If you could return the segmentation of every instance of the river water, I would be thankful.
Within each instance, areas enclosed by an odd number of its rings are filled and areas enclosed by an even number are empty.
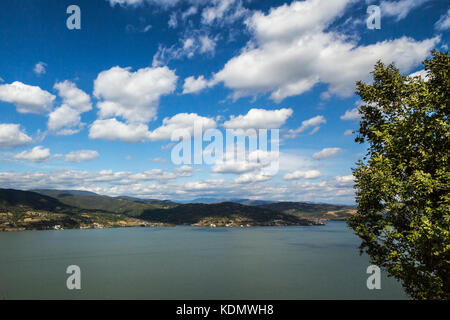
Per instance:
[[[398,282],[381,274],[381,290],[367,290],[366,281],[370,275],[365,272],[370,263],[367,257],[359,255],[358,246],[360,241],[343,222],[331,222],[324,226],[229,228],[206,228],[183,226],[160,228],[134,228],[9,232],[0,232],[0,299],[403,299],[407,298]],[[65,272],[69,265],[78,265],[81,271],[81,290],[68,290],[65,283],[70,275]]]

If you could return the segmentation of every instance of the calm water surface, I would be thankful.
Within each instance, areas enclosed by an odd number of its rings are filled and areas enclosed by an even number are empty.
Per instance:
[[[83,230],[8,232],[0,232],[0,299],[229,299],[406,299],[399,283],[382,275],[381,290],[368,290],[366,286],[368,257],[359,255],[358,249],[359,241],[346,226],[345,222],[329,222],[326,226],[314,227],[274,227],[242,228],[205,228],[182,226],[171,228],[134,228]],[[65,269],[70,265],[78,265],[81,269],[81,290],[67,290]]]

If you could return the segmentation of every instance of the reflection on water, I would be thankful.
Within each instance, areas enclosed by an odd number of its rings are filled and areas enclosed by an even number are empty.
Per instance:
[[[0,299],[33,298],[50,299],[221,299],[406,299],[399,284],[391,278],[382,277],[382,290],[368,290],[366,286],[368,258],[358,254],[359,241],[343,222],[329,222],[326,226],[296,227],[214,228],[205,228],[182,226],[171,228],[134,228],[87,230],[39,231],[0,233]],[[66,287],[66,268],[70,265],[78,265],[81,269],[81,290],[69,291]]]

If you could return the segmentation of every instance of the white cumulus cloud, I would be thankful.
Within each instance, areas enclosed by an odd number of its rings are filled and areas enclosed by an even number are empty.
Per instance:
[[[209,129],[216,127],[216,121],[210,118],[200,116],[194,113],[180,113],[171,117],[164,118],[161,126],[152,131],[150,131],[147,125],[142,123],[125,123],[113,118],[114,119],[97,120],[91,125],[90,130],[89,137],[93,139],[101,139],[113,141],[122,141],[130,143],[152,141],[171,140],[171,137],[174,132],[182,132],[193,136],[194,132],[194,126],[202,127],[203,131]]]
[[[62,98],[62,105],[50,113],[47,125],[49,130],[61,135],[67,135],[75,133],[79,131],[83,125],[81,122],[81,113],[86,112],[92,109],[91,97],[83,91],[77,88],[73,82],[66,80],[66,81],[55,83],[54,88],[58,91],[58,95]]]
[[[302,122],[301,126],[296,129],[290,129],[286,135],[285,134],[285,138],[294,138],[300,133],[304,132],[312,127],[312,131],[309,133],[312,134],[319,130],[321,125],[326,123],[326,118],[325,120],[324,116],[319,115],[312,118],[302,121]]]
[[[210,0],[211,5],[206,7],[202,12],[202,23],[205,24],[210,25],[218,21],[221,24],[232,23],[241,18],[244,17],[247,11],[242,5],[242,1],[238,0]]]
[[[22,129],[21,129],[19,124],[12,124],[4,123],[0,125],[0,148],[12,148],[22,146],[28,144],[32,142],[32,138],[26,134],[26,132]]]
[[[436,22],[435,27],[437,30],[444,31],[449,29],[450,27],[450,9],[448,9],[447,13],[441,16],[439,20]]]
[[[67,162],[76,162],[76,163],[94,160],[95,159],[99,157],[99,153],[97,151],[93,150],[76,150],[78,151],[73,151],[69,153],[64,156],[64,160]]]
[[[223,124],[225,128],[230,129],[269,129],[280,128],[293,113],[293,110],[289,108],[284,108],[276,110],[269,110],[263,109],[253,108],[248,111],[247,115],[231,116],[230,119]]]
[[[301,94],[311,89],[315,84],[322,83],[328,85],[328,95],[347,97],[353,94],[356,80],[370,80],[370,72],[378,59],[388,63],[394,62],[402,71],[409,71],[420,63],[434,46],[440,41],[439,37],[419,41],[406,37],[387,40],[368,45],[359,45],[354,41],[336,31],[328,30],[328,26],[344,13],[351,0],[308,0],[304,1],[296,1],[272,9],[266,14],[257,10],[245,23],[252,35],[250,42],[241,50],[240,54],[228,61],[222,69],[214,75],[215,83],[222,82],[233,91],[234,98],[269,93],[272,99],[279,102],[288,97]]]
[[[333,157],[344,150],[340,149],[342,148],[325,148],[320,151],[313,154],[312,158],[316,160],[320,160],[327,159]]]
[[[430,0],[401,0],[399,1],[381,1],[380,5],[381,11],[382,16],[395,16],[397,21],[404,19],[409,13],[412,10],[419,7]]]
[[[28,85],[18,81],[16,81],[10,84],[4,84],[0,85],[0,100],[14,104],[16,107],[18,113],[35,113],[37,114],[47,112],[51,110],[55,96],[37,86]]]
[[[34,67],[33,71],[38,75],[41,75],[46,73],[46,68],[47,64],[43,62],[38,62]]]
[[[175,90],[177,78],[174,72],[167,67],[143,68],[136,71],[132,72],[130,67],[124,68],[117,66],[108,70],[102,71],[94,81],[94,96],[101,101],[96,104],[99,109],[99,117],[103,119],[117,117],[121,117],[129,122],[145,123],[156,118],[157,110],[160,97],[171,93]]]
[[[274,177],[273,175],[269,175],[262,173],[246,173],[241,175],[234,179],[235,184],[236,183],[254,183],[267,181],[273,178]]]
[[[318,178],[322,176],[321,172],[318,170],[309,170],[305,171],[297,170],[293,172],[285,174],[283,178],[286,180],[295,180],[303,178],[304,179],[314,179]]]
[[[30,150],[26,150],[14,155],[14,158],[20,160],[24,160],[34,162],[42,162],[50,159],[51,155],[50,150],[49,148],[45,148],[41,146],[36,146]]]
[[[207,87],[208,87],[209,83],[204,77],[205,76],[200,76],[197,78],[191,76],[187,78],[186,78],[184,82],[183,89],[183,94],[196,93],[202,90]]]
[[[161,140],[170,140],[172,133],[181,130],[188,133],[193,137],[194,131],[194,126],[196,125],[203,128],[203,131],[209,129],[215,128],[216,124],[215,120],[207,117],[203,117],[198,115],[194,113],[181,113],[169,118],[163,119],[162,125],[153,131],[149,133],[149,139],[154,141]]]
[[[361,120],[361,115],[358,107],[348,110],[341,116],[340,117],[341,120],[352,120],[357,121]]]
[[[115,117],[111,119],[99,120],[94,121],[90,128],[89,134],[89,138],[94,139],[100,139],[112,141],[122,141],[130,143],[143,142],[149,140],[149,133],[147,125],[142,123],[132,123],[128,124],[117,120]]]

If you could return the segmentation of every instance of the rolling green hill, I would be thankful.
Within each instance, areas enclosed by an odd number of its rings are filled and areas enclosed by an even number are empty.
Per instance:
[[[149,200],[127,197],[117,197],[117,198],[99,195],[94,193],[90,194],[82,194],[72,191],[63,191],[55,190],[41,189],[39,190],[34,190],[35,192],[58,199],[61,202],[70,206],[91,210],[98,210],[106,212],[126,214],[127,215],[137,217],[146,210],[172,206],[175,205],[172,203],[164,203],[164,201]]]
[[[356,212],[356,207],[352,206],[337,205],[325,204],[309,203],[303,202],[274,202],[260,205],[258,206],[261,207],[272,210],[288,214],[292,214],[304,218],[315,218],[335,220],[344,220]]]
[[[219,226],[224,226],[228,225],[233,226],[246,225],[248,224],[253,226],[258,225],[310,225],[312,222],[292,215],[279,212],[256,206],[249,206],[231,202],[222,202],[224,203],[204,204],[200,203],[196,204],[184,204],[168,209],[158,209],[145,211],[139,218],[153,222],[159,222],[177,224],[192,224],[204,226],[214,225]]]
[[[178,205],[179,204],[169,200],[148,199],[143,199],[134,197],[124,196],[120,196],[115,198],[116,199],[122,199],[131,201],[139,203],[151,204],[152,205],[163,207],[173,207]]]
[[[67,204],[55,198],[35,192],[9,189],[0,189],[0,231],[31,230],[39,230],[52,229],[56,227],[65,229],[76,228],[93,228],[116,227],[147,225],[145,221],[120,213],[108,212],[104,210],[94,210],[81,208]]]
[[[180,204],[167,200],[145,199],[125,196],[117,197],[108,197],[85,191],[69,190],[43,190],[25,191],[9,189],[0,189],[0,230],[31,229],[48,229],[58,225],[68,228],[125,226],[146,225],[175,225],[182,224],[204,226],[242,226],[305,225],[317,224],[314,220],[321,219],[344,220],[356,211],[356,207],[325,204],[319,204],[300,202],[272,202],[260,200],[256,201],[243,199],[218,203],[196,203]]]
[[[43,210],[55,212],[70,212],[77,211],[77,209],[70,205],[63,203],[57,199],[52,197],[40,194],[35,192],[25,191],[10,189],[0,189],[0,206],[5,207],[15,207],[20,206],[35,210]]]

